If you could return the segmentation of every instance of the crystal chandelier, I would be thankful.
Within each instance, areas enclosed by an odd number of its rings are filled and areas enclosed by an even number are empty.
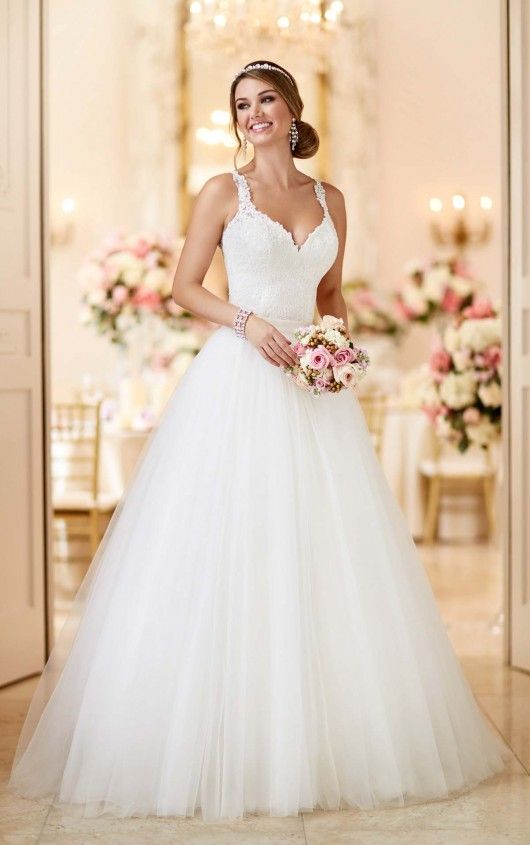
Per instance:
[[[189,3],[186,25],[186,34],[195,47],[205,50],[222,50],[228,56],[254,53],[258,58],[272,48],[278,51],[283,48],[301,47],[323,63],[330,36],[338,29],[343,8],[343,0],[193,0]]]

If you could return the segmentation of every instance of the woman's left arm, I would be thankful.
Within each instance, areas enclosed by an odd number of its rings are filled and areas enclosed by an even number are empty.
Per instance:
[[[347,329],[348,325],[348,317],[346,305],[342,293],[342,273],[347,224],[344,196],[339,189],[327,183],[323,183],[325,189],[327,205],[337,232],[339,244],[336,259],[331,267],[322,278],[317,289],[316,302],[320,317],[329,314],[343,319]]]

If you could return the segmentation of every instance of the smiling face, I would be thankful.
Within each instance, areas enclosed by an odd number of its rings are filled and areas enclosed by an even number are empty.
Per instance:
[[[276,90],[267,82],[260,79],[245,77],[237,85],[234,93],[238,127],[245,136],[253,145],[273,143],[279,141],[283,143],[288,143],[291,120],[292,115],[286,102]]]

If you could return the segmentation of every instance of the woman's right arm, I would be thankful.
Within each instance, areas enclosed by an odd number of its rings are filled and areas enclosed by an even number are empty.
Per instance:
[[[203,287],[203,282],[220,239],[234,200],[234,183],[230,174],[222,174],[211,178],[206,182],[196,198],[185,241],[175,273],[172,288],[172,297],[178,305],[212,322],[233,328],[236,315],[239,309],[238,305],[225,301]],[[290,347],[289,342],[278,329],[257,315],[251,314],[246,323],[245,333],[248,340],[255,346],[265,359],[276,366],[296,364],[297,359]]]

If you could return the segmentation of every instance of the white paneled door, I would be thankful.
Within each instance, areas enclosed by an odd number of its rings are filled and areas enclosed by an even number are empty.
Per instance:
[[[41,12],[38,0],[0,0],[0,425],[0,685],[41,671],[45,656],[45,521],[43,418],[43,377],[41,235]]]
[[[510,507],[509,528],[511,599],[511,663],[515,666],[530,671],[530,3],[526,0],[509,0],[509,44],[510,158],[510,289],[508,306],[510,331],[508,345],[510,392]]]

